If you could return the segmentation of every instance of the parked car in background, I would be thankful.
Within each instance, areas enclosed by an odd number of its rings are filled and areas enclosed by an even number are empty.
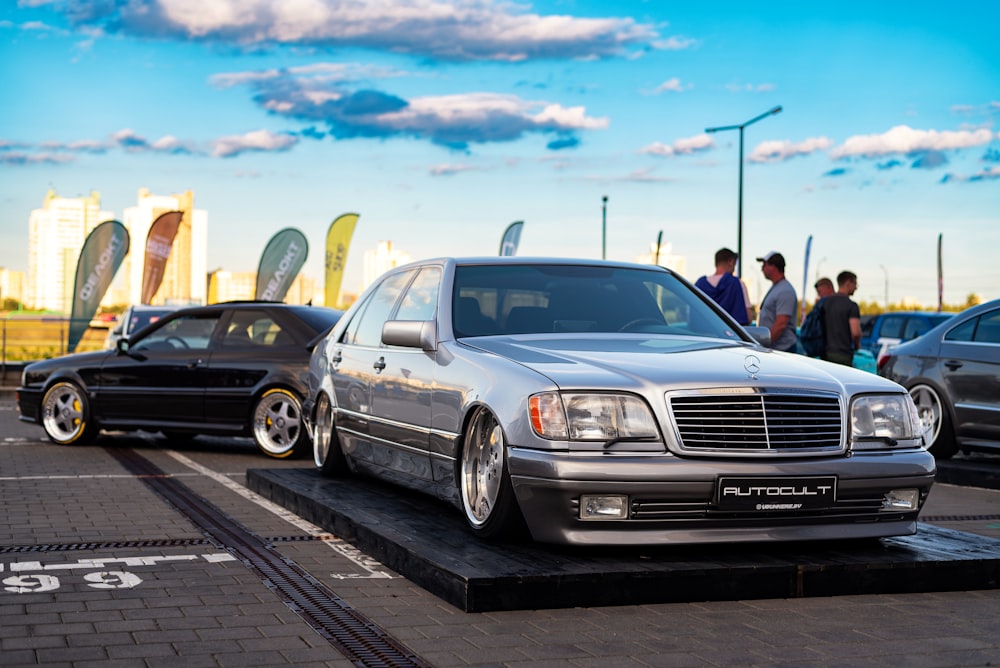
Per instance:
[[[915,340],[890,349],[880,365],[879,374],[907,387],[915,402],[931,453],[942,460],[951,457],[961,449],[1000,449],[1000,299],[964,310]]]
[[[486,538],[520,535],[523,527],[538,542],[579,544],[652,544],[867,538],[914,533],[917,515],[935,477],[934,459],[922,445],[915,406],[903,387],[868,372],[763,347],[752,336],[768,337],[766,328],[743,328],[701,292],[672,271],[656,266],[581,260],[497,257],[429,260],[390,270],[374,283],[314,351],[310,364],[310,421],[315,465],[326,476],[364,473],[436,495],[459,508],[473,534]]]
[[[870,351],[877,362],[892,346],[914,339],[955,315],[954,313],[942,312],[901,311],[884,313],[874,316],[862,318],[862,330],[861,349]]]
[[[155,322],[164,316],[176,310],[181,306],[132,305],[127,308],[109,331],[105,341],[105,349],[114,349],[119,339],[127,338],[144,327]]]
[[[300,408],[308,386],[306,376],[311,349],[343,314],[335,309],[264,302],[241,302],[180,309],[166,315],[128,338],[119,340],[114,350],[75,354],[32,363],[25,367],[16,397],[21,420],[41,425],[52,442],[63,444],[86,444],[102,429],[159,431],[168,437],[203,434],[252,436],[261,452],[275,458],[289,457],[307,440]]]

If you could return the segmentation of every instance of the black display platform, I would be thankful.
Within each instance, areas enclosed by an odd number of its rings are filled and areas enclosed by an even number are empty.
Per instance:
[[[524,543],[489,544],[471,535],[458,509],[432,498],[367,478],[326,479],[312,469],[248,469],[248,488],[342,538],[440,598],[468,612],[679,602],[989,589],[1000,588],[1000,540],[920,524],[916,536],[867,541],[626,548],[577,548]]]

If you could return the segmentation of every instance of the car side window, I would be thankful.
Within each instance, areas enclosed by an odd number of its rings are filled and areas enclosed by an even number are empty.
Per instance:
[[[399,320],[422,321],[433,319],[435,315],[441,278],[441,270],[437,267],[427,267],[422,269],[409,287],[407,288],[394,319]]]
[[[376,347],[380,345],[382,326],[390,315],[402,291],[414,275],[413,271],[392,275],[384,280],[382,284],[370,295],[365,305],[353,322],[349,326],[345,334],[344,342],[350,344]]]
[[[976,328],[977,318],[971,318],[948,331],[943,339],[948,341],[969,342],[973,340],[973,336]]]
[[[897,316],[885,317],[879,333],[880,337],[895,338],[902,338],[903,326],[905,322],[904,318]]]
[[[295,344],[295,338],[293,334],[285,329],[265,312],[258,310],[243,310],[234,312],[222,342],[224,348],[250,348],[260,345],[273,345],[278,346]]]
[[[918,337],[930,329],[930,323],[923,318],[916,317],[908,319],[901,338],[905,341]]]
[[[144,352],[179,350],[207,350],[211,342],[212,335],[219,321],[219,314],[195,314],[180,316],[172,319],[142,339],[134,343],[129,349],[133,352]]]
[[[978,325],[974,335],[974,341],[984,343],[989,343],[1000,344],[1000,309],[980,316]]]

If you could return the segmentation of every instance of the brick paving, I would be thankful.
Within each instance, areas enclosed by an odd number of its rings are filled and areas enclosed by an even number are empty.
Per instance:
[[[337,541],[324,540],[239,491],[247,468],[308,467],[308,460],[280,461],[263,459],[249,442],[236,439],[204,439],[168,444],[165,439],[124,435],[84,447],[60,447],[44,441],[40,428],[18,423],[11,401],[0,398],[0,662],[4,666],[356,666],[277,597],[272,589],[223,546],[208,542],[204,533],[120,465],[105,448],[132,448],[257,535],[268,539],[283,557],[301,566],[348,604],[432,666],[580,667],[597,666],[979,666],[1000,665],[1000,590],[648,605],[465,614]],[[937,484],[922,515],[947,528],[1000,538],[1000,491]]]

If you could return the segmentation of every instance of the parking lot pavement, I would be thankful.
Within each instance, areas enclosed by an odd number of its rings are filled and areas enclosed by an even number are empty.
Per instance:
[[[1000,590],[646,605],[465,614],[386,569],[373,558],[251,494],[243,484],[247,468],[306,467],[309,460],[265,460],[249,440],[204,438],[170,442],[152,435],[104,437],[92,446],[64,447],[48,444],[38,427],[18,423],[11,401],[0,401],[0,645],[3,666],[254,666],[277,665],[356,666],[380,665],[585,667],[590,666],[982,666],[1000,663]],[[922,518],[956,530],[999,536],[1000,491],[939,484],[933,489]],[[303,582],[308,601],[294,603],[278,581]],[[330,619],[311,619],[300,612],[311,603],[330,612]],[[305,573],[304,579],[284,574],[275,559]],[[210,521],[191,518],[207,506],[219,511]],[[343,627],[349,637],[334,637],[328,630]],[[401,652],[384,660],[386,645]]]

